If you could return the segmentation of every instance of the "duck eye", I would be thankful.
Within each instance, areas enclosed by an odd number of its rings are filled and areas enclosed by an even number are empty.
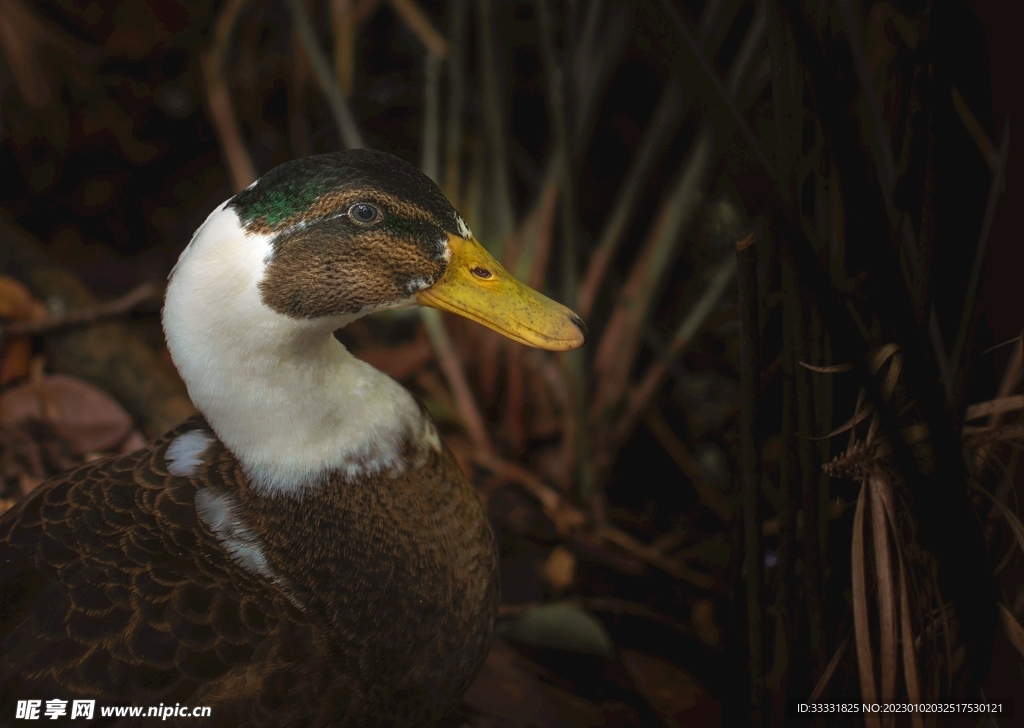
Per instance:
[[[492,273],[484,267],[477,266],[472,268],[470,272],[475,276],[482,279],[488,279],[492,277]]]
[[[358,223],[367,224],[374,222],[378,217],[378,211],[374,206],[363,203],[358,203],[351,206],[348,212],[349,216]]]

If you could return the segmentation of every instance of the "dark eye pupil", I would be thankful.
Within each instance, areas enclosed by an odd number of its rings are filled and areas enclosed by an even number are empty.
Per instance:
[[[373,206],[365,204],[356,204],[351,210],[351,214],[357,221],[365,223],[373,221],[376,216],[376,210]]]

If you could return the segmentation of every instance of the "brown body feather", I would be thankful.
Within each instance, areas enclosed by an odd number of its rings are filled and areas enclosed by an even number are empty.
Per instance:
[[[199,417],[189,420],[150,447],[129,456],[92,462],[48,481],[0,519],[0,725],[13,718],[16,699],[97,699],[97,705],[210,705],[216,725],[259,726],[396,726],[429,724],[463,693],[486,656],[498,599],[497,558],[492,534],[476,495],[447,450],[407,448],[410,464],[418,453],[421,465],[351,481],[336,476],[314,491],[264,497],[252,491],[237,459],[216,439],[205,451],[193,476],[183,477],[169,473],[165,453],[174,436],[209,426]],[[197,512],[195,495],[201,490],[237,498],[237,512],[261,544],[272,577],[250,571],[236,562]]]

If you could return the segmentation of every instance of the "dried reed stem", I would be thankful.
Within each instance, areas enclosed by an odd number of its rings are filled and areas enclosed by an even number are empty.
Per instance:
[[[308,58],[315,78],[333,116],[345,147],[349,149],[366,147],[365,143],[339,84],[319,44],[315,30],[302,0],[285,0],[291,15],[295,30]]]
[[[333,57],[334,63],[334,73],[342,92],[346,96],[352,96],[354,81],[355,53],[355,41],[356,25],[352,0],[329,0],[329,8],[332,33],[334,41]]]
[[[392,7],[396,13],[424,46],[430,54],[443,59],[448,55],[448,43],[437,29],[433,25],[428,17],[419,5],[413,0],[389,0]]]
[[[595,300],[609,268],[628,230],[628,226],[635,213],[638,200],[651,173],[659,160],[658,155],[673,130],[678,126],[684,107],[681,86],[678,77],[673,76],[666,83],[659,100],[636,151],[632,157],[623,182],[616,195],[614,207],[607,217],[601,237],[591,256],[581,284],[577,313],[585,318],[590,314]]]
[[[210,50],[200,58],[205,86],[208,109],[226,162],[233,191],[241,191],[257,179],[257,173],[248,150],[241,136],[241,131],[231,98],[225,71],[232,33],[240,15],[249,0],[228,0],[221,9],[214,24],[213,40]]]
[[[760,339],[758,326],[757,261],[756,237],[752,235],[736,244],[737,272],[739,295],[740,327],[741,422],[740,429],[740,474],[743,503],[744,559],[746,565],[746,590],[749,664],[751,684],[750,700],[752,721],[758,726],[761,721],[760,703],[763,691],[761,616],[761,560],[758,506],[761,473],[758,440],[758,408],[760,373]]]
[[[860,680],[862,700],[867,703],[877,702],[877,693],[873,668],[873,659],[867,601],[866,570],[866,560],[867,556],[864,535],[864,522],[867,497],[867,483],[862,486],[857,503],[854,520],[852,550],[852,582],[855,642]],[[881,728],[878,714],[867,712],[864,716],[866,728]]]

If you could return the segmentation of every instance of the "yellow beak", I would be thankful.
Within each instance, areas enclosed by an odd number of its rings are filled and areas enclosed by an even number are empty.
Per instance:
[[[444,274],[434,285],[416,294],[420,304],[458,314],[482,324],[520,343],[552,351],[572,350],[583,345],[586,338],[586,328],[581,319],[568,308],[546,297],[514,278],[476,241],[449,235],[448,242],[451,258]]]

